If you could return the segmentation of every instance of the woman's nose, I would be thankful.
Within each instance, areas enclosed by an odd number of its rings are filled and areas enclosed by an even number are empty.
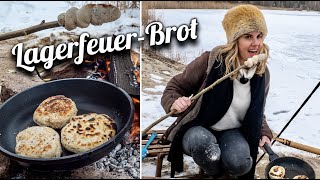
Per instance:
[[[253,46],[256,46],[260,44],[260,42],[258,38],[253,38],[252,43]]]

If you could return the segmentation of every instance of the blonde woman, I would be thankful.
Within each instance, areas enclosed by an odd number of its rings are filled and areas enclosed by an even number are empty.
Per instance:
[[[191,62],[181,74],[175,76],[169,81],[161,99],[161,103],[166,112],[176,110],[177,119],[168,129],[162,137],[163,143],[172,142],[168,159],[171,163],[171,176],[174,176],[175,171],[179,172],[183,171],[183,153],[193,157],[195,162],[208,174],[216,177],[227,173],[228,175],[253,179],[255,170],[258,148],[266,143],[271,144],[272,134],[267,124],[264,112],[264,108],[269,88],[270,75],[266,65],[267,58],[258,64],[247,63],[248,68],[240,70],[237,74],[219,84],[192,103],[188,97],[192,94],[196,94],[200,91],[231,71],[244,64],[247,59],[259,54],[263,53],[269,56],[269,50],[267,45],[263,43],[267,33],[267,28],[264,17],[260,10],[252,5],[240,5],[231,9],[226,13],[222,23],[227,37],[227,44],[215,47],[211,52],[206,52]]]

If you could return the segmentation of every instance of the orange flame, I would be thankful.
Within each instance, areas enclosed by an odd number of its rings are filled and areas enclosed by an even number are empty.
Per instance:
[[[111,60],[107,59],[105,62],[107,69],[108,72],[110,72],[110,68]]]
[[[140,70],[135,69],[133,72],[134,74],[137,78],[137,81],[140,85]]]
[[[136,136],[140,133],[140,100],[136,98],[132,97],[133,102],[135,107],[134,115],[134,119],[133,124],[131,131],[130,136],[131,141],[133,141]]]
[[[132,97],[134,98],[132,98],[134,105],[139,104],[140,104],[140,100],[136,98]]]
[[[140,60],[139,55],[139,54],[133,51],[131,51],[130,55],[131,53],[131,59],[134,65],[134,67],[137,67],[137,65],[140,65],[139,58]]]
[[[133,51],[131,51],[131,58],[134,65],[135,69],[133,72],[134,74],[137,78],[137,81],[140,85],[140,69],[136,67],[139,65],[140,65],[140,60],[139,62],[140,57],[139,59],[139,54]]]

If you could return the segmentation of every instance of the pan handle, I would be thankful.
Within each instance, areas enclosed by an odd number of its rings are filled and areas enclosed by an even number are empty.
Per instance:
[[[273,152],[273,151],[270,146],[266,143],[265,143],[263,147],[264,147],[264,148],[267,152],[269,155],[269,160],[272,161],[279,158],[279,156]]]

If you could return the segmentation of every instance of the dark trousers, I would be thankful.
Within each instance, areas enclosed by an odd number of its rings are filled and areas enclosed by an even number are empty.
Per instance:
[[[216,136],[210,131],[205,128],[200,126],[196,126],[189,129],[184,135],[182,143],[184,153],[192,157],[196,164],[200,166],[207,174],[212,175],[218,175],[226,173],[233,176],[240,176],[245,174],[249,172],[252,166],[252,159],[250,155],[250,151],[249,146],[246,140],[243,136],[239,129],[233,129],[217,132]]]

